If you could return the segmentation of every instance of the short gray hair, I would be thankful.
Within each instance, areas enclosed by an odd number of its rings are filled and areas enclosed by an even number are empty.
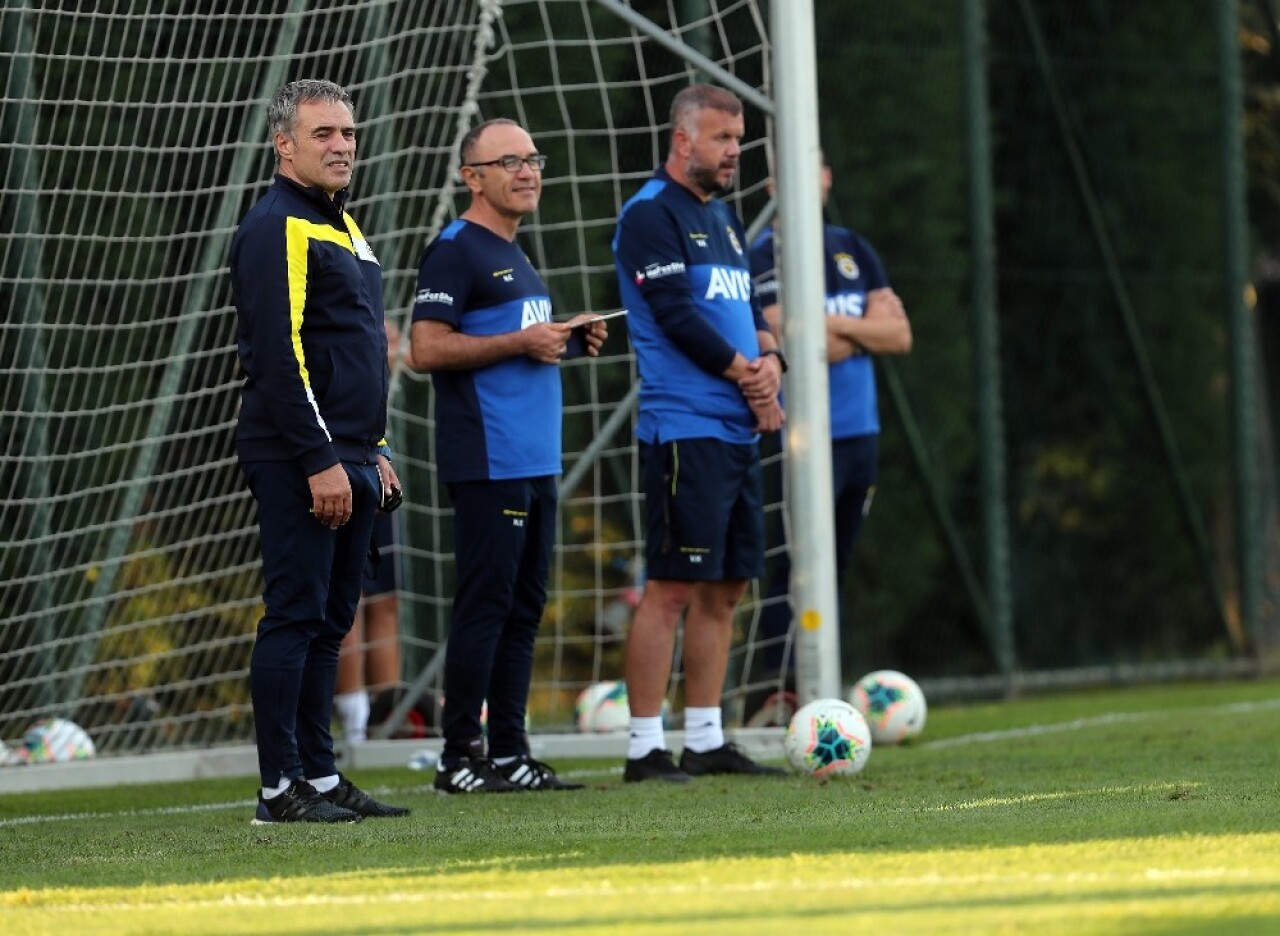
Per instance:
[[[743,113],[742,101],[732,92],[709,84],[696,84],[685,88],[676,95],[671,105],[670,118],[672,130],[681,129],[691,133],[697,116],[704,109],[720,110],[733,118]]]
[[[302,79],[285,84],[274,93],[268,105],[268,124],[272,139],[278,132],[290,136],[296,123],[298,104],[307,102],[342,103],[354,114],[354,106],[348,93],[336,83],[321,79]]]

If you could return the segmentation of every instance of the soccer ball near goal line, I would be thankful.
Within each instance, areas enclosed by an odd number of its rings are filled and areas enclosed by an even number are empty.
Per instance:
[[[587,733],[604,733],[624,731],[628,728],[630,716],[626,683],[620,680],[592,683],[579,694],[575,704],[575,719],[579,731]]]
[[[924,730],[927,714],[927,705],[924,693],[915,681],[901,672],[893,670],[877,670],[862,677],[853,687],[850,701],[863,715],[870,727],[874,744],[892,745],[917,736]]]
[[[839,699],[819,699],[802,706],[791,719],[784,738],[784,750],[787,760],[795,770],[820,777],[851,776],[864,769],[872,749],[872,736],[866,720],[851,704]]]
[[[18,759],[26,763],[48,763],[87,759],[96,756],[95,745],[89,736],[80,726],[69,720],[61,718],[48,718],[33,724],[27,731],[17,754]]]

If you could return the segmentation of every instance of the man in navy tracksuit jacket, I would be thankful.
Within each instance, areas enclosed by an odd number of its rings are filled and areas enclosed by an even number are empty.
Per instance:
[[[287,84],[274,94],[268,112],[279,168],[274,183],[243,219],[231,244],[230,265],[237,320],[237,348],[245,376],[235,443],[240,466],[259,507],[265,608],[252,655],[250,677],[262,786],[254,822],[355,822],[367,816],[407,815],[408,810],[377,803],[337,772],[330,725],[339,647],[353,620],[376,510],[396,507],[400,488],[384,441],[388,376],[380,266],[357,226],[343,210],[355,154],[355,130],[350,99],[340,87],[328,81],[306,80]]]

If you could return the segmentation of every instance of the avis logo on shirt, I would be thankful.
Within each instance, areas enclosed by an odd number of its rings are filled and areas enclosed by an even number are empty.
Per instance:
[[[741,269],[725,267],[712,267],[704,297],[709,300],[716,299],[727,299],[743,301],[750,301],[752,294],[752,284],[749,272]]]
[[[858,293],[841,293],[826,296],[825,309],[827,315],[838,316],[863,317],[865,295]]]
[[[539,323],[548,323],[552,321],[552,310],[550,298],[525,299],[522,306],[521,323],[521,330],[525,329]]]

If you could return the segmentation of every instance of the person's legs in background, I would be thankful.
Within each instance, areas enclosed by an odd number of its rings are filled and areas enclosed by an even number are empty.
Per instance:
[[[401,686],[401,658],[399,636],[399,544],[396,515],[379,511],[374,518],[373,544],[377,549],[378,563],[368,562],[362,581],[362,597],[356,613],[354,625],[342,643],[334,707],[343,728],[343,736],[350,744],[366,741],[370,723],[382,721],[394,706],[396,690]],[[378,712],[382,718],[371,717],[371,712]]]

